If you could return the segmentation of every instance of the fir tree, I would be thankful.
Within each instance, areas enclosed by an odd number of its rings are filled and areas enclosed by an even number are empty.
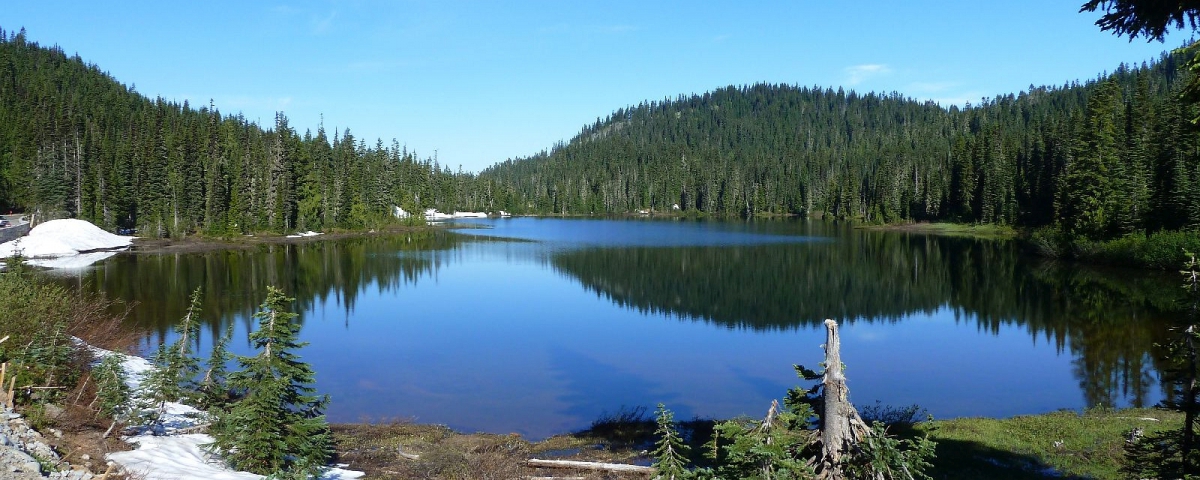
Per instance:
[[[314,372],[293,352],[307,344],[298,341],[299,324],[293,320],[298,316],[286,310],[286,305],[293,300],[274,287],[269,287],[266,299],[254,317],[258,319],[259,329],[250,334],[250,341],[260,353],[250,357],[237,356],[237,361],[241,369],[229,375],[229,385],[243,397],[212,426],[213,448],[221,452],[234,468],[261,474],[290,474],[307,475],[315,473],[328,461],[332,453],[331,434],[322,412],[329,400],[313,394]]]
[[[96,402],[101,413],[111,418],[116,418],[125,414],[128,410],[130,395],[130,390],[126,382],[126,376],[120,355],[113,354],[105,357],[95,366],[91,372],[97,386]]]
[[[656,410],[657,428],[656,433],[659,438],[653,451],[654,461],[653,465],[657,468],[658,478],[664,480],[673,480],[690,478],[690,473],[686,467],[688,448],[679,435],[677,431],[673,412],[665,408],[664,404],[659,403]]]
[[[227,372],[226,363],[233,358],[227,347],[233,333],[233,325],[229,324],[221,338],[216,340],[206,365],[206,371],[199,385],[200,400],[203,407],[210,408],[224,408],[232,399],[227,382]]]
[[[141,385],[139,397],[139,420],[157,434],[163,433],[162,419],[168,402],[182,402],[193,396],[197,390],[195,378],[199,370],[198,360],[191,354],[190,344],[198,337],[201,288],[197,288],[191,295],[189,305],[184,316],[174,328],[179,337],[172,345],[162,344],[150,360],[154,367],[147,375]]]

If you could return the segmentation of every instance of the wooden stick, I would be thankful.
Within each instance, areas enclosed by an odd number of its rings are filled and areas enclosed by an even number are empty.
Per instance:
[[[401,448],[401,446],[397,446],[397,451],[398,455],[404,458],[411,460],[419,460],[420,456],[416,454],[412,454],[404,452]]]
[[[119,421],[115,420],[114,420],[112,424],[110,426],[104,433],[101,438],[103,439],[108,437],[115,428],[117,425]]]
[[[7,396],[9,400],[10,406],[15,406],[15,382],[18,376],[14,374],[10,379],[9,387],[8,391]],[[0,384],[0,388],[4,387]]]
[[[557,468],[566,468],[603,471],[618,472],[648,473],[653,474],[657,470],[653,467],[640,466],[634,465],[592,462],[559,460],[528,459],[525,464],[534,467]]]
[[[85,381],[80,389],[79,393],[72,405],[77,405],[86,389],[87,385],[90,380],[90,373],[85,376]]]
[[[0,365],[0,407],[8,405],[9,401],[3,391],[3,387],[5,379],[7,373],[7,369],[8,363],[6,362]],[[8,337],[6,335],[5,339],[6,341]]]

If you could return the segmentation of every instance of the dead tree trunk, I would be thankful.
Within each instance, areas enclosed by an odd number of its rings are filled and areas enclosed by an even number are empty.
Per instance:
[[[856,445],[870,435],[870,430],[848,399],[848,390],[840,356],[840,340],[836,322],[826,319],[827,340],[825,346],[825,371],[823,379],[823,412],[821,416],[820,439],[821,446],[819,456],[814,463],[820,479],[838,480],[846,478],[841,468],[841,463],[844,456],[854,449]]]

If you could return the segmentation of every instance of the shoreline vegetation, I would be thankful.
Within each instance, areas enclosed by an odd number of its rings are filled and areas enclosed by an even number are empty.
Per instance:
[[[897,232],[990,240],[1017,240],[1027,252],[1043,257],[1067,259],[1091,264],[1171,271],[1182,261],[1184,251],[1200,251],[1200,233],[1183,231],[1164,231],[1147,234],[1137,233],[1107,240],[1095,241],[1072,237],[1052,228],[1029,230],[1008,225],[940,222],[898,222],[883,224],[852,223],[856,229],[867,231]],[[401,234],[445,228],[445,224],[415,225],[410,222],[399,222],[366,229],[334,229],[319,235],[303,236],[270,233],[236,236],[213,236],[200,234],[169,238],[136,237],[130,250],[136,254],[194,253],[228,249],[249,249],[267,245],[308,243],[366,236]],[[723,217],[685,212],[630,212],[623,215],[521,215],[525,217],[564,218],[630,218],[696,220]],[[772,220],[799,217],[785,216],[757,216],[756,220]],[[818,221],[833,221],[818,215],[808,218]]]
[[[1004,418],[973,417],[915,422],[910,419],[893,419],[888,431],[903,439],[925,436],[937,443],[936,456],[927,474],[936,479],[1124,478],[1119,468],[1123,462],[1126,442],[1134,431],[1147,435],[1182,427],[1183,413],[1156,408],[1113,409],[1099,407],[1080,412],[1069,410]],[[533,442],[516,434],[474,433],[457,432],[443,425],[423,424],[400,420],[331,424],[339,461],[366,473],[366,478],[479,478],[491,474],[511,479],[535,473],[524,462],[530,458],[649,465],[652,460],[647,452],[655,442],[655,420],[642,408],[624,409],[596,420],[590,428]],[[679,431],[688,441],[694,464],[706,466],[705,445],[712,437],[714,419],[693,419],[679,422]],[[650,478],[644,474],[593,474],[581,478]],[[584,470],[573,474],[586,475]]]

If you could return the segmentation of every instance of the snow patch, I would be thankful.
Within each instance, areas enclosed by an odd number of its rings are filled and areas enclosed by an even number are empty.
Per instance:
[[[205,479],[218,480],[255,480],[266,478],[256,474],[230,470],[219,459],[204,451],[201,445],[213,442],[212,436],[204,434],[186,434],[184,435],[158,436],[145,435],[127,438],[129,442],[138,444],[138,448],[132,451],[111,453],[107,455],[108,459],[121,465],[128,471],[147,480],[201,480]],[[328,469],[320,478],[324,480],[346,480],[360,478],[365,474],[337,467]]]
[[[123,249],[129,247],[134,237],[116,235],[105,231],[87,221],[75,219],[60,219],[42,223],[35,227],[24,237],[0,245],[0,257],[12,257],[18,249],[23,256],[33,259],[75,256],[81,253],[105,250]]]
[[[307,232],[302,232],[286,236],[286,238],[296,238],[311,237],[316,236],[323,235],[323,233],[311,231],[305,231]]]
[[[177,434],[178,431],[199,425],[206,414],[190,405],[168,402],[162,418],[166,435],[140,435],[123,438],[138,447],[133,451],[109,453],[105,458],[118,464],[139,478],[147,480],[258,480],[266,477],[255,474],[230,469],[219,458],[205,451],[201,446],[213,442],[212,436],[204,434]],[[144,358],[114,352],[88,345],[99,360],[114,354],[120,357],[122,367],[126,374],[127,384],[135,395],[147,373],[154,368],[153,364]],[[324,470],[320,480],[348,480],[361,478],[365,473],[346,469],[346,464]]]

